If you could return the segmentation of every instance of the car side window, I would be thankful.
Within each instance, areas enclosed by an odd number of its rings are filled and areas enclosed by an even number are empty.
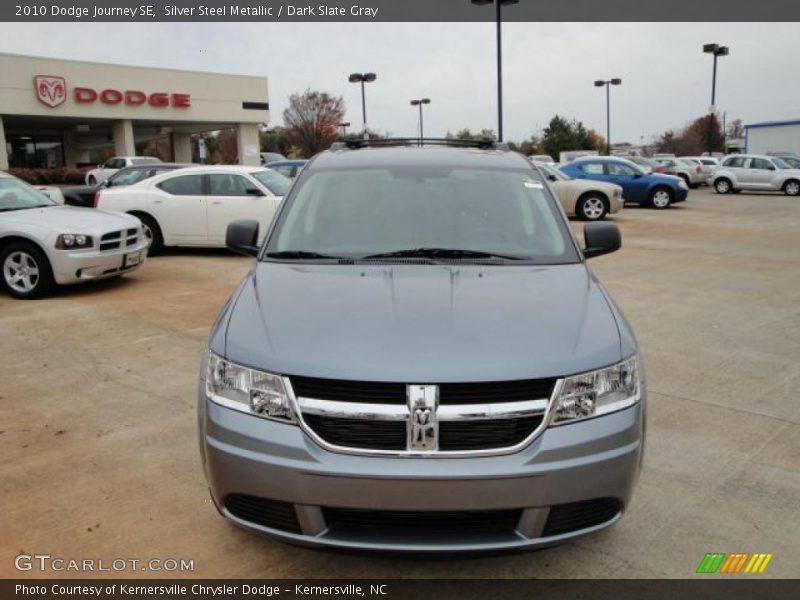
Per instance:
[[[592,163],[585,163],[580,166],[580,170],[587,174],[594,175],[600,175],[604,174],[603,165],[600,163],[590,162]]]
[[[242,176],[233,174],[209,174],[209,195],[214,196],[248,196],[247,189],[255,186]]]
[[[724,162],[724,166],[728,167],[737,168],[743,168],[745,161],[745,157],[733,157],[728,159]]]
[[[106,162],[105,167],[103,168],[112,169],[119,169],[124,167],[125,163],[124,159],[115,158]]]
[[[634,177],[635,172],[632,168],[626,165],[617,163],[607,163],[608,174],[613,176]]]
[[[750,168],[753,169],[766,170],[770,170],[774,169],[774,168],[771,162],[765,159],[759,158],[752,158],[751,161]]]
[[[157,184],[158,187],[167,193],[174,195],[185,196],[195,196],[202,195],[202,175],[182,175],[167,179]]]
[[[285,166],[271,167],[271,168],[276,171],[288,177],[292,177],[293,173],[294,167],[290,165],[283,165]]]

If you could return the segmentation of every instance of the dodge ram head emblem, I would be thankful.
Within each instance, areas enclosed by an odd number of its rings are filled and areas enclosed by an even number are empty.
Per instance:
[[[35,91],[39,101],[52,108],[56,107],[65,102],[67,91],[65,79],[63,77],[40,75],[34,78]]]
[[[438,425],[436,415],[438,400],[438,386],[432,385],[408,385],[407,390],[409,416],[407,438],[408,451],[435,451],[438,447]]]

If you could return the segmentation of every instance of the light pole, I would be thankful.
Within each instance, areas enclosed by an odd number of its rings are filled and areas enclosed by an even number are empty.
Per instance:
[[[341,122],[343,123],[339,123],[339,125],[342,129],[342,137],[346,137],[347,133],[347,127],[351,126],[351,122]]]
[[[419,139],[419,144],[421,147],[423,140],[424,136],[423,119],[423,105],[432,103],[431,102],[430,98],[414,99],[410,103],[411,106],[419,106],[419,120],[420,124]]]
[[[709,114],[708,137],[708,153],[711,157],[713,150],[713,139],[712,130],[714,122],[714,115],[716,108],[715,104],[717,67],[717,61],[718,57],[729,55],[729,48],[715,43],[703,45],[703,52],[708,53],[713,55],[712,95],[711,98],[711,104]]]
[[[496,9],[497,48],[497,75],[498,119],[498,141],[503,142],[503,100],[502,77],[502,26],[501,11],[502,7],[519,3],[519,0],[470,0],[473,4],[481,6],[496,3]]]
[[[374,73],[354,73],[349,76],[349,82],[354,83],[361,83],[362,106],[363,126],[364,131],[363,132],[364,139],[368,139],[368,132],[366,111],[365,90],[365,83],[373,82],[377,79],[377,75]]]
[[[616,86],[621,85],[622,81],[620,78],[615,78],[608,80],[597,80],[593,83],[595,87],[606,87],[607,111],[607,139],[606,154],[610,155],[611,140],[610,133],[610,86],[612,85]]]

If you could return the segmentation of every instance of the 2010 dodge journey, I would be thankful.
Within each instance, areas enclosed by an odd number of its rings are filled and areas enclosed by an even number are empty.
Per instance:
[[[490,551],[547,546],[615,524],[627,507],[641,463],[645,429],[645,380],[636,342],[627,323],[584,260],[619,249],[621,234],[614,223],[588,223],[582,248],[544,177],[523,157],[490,143],[412,143],[354,142],[320,154],[309,163],[288,194],[262,244],[256,221],[237,221],[228,226],[227,245],[258,260],[223,309],[211,333],[199,379],[199,428],[203,464],[215,506],[233,523],[295,543],[348,549],[429,552]]]

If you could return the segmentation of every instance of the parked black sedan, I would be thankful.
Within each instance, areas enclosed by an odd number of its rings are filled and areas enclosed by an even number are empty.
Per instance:
[[[95,186],[81,186],[62,189],[65,204],[75,206],[92,207],[95,194],[100,190],[110,187],[128,186],[166,171],[191,166],[191,164],[169,163],[157,163],[151,164],[130,166],[119,170],[106,180]]]

